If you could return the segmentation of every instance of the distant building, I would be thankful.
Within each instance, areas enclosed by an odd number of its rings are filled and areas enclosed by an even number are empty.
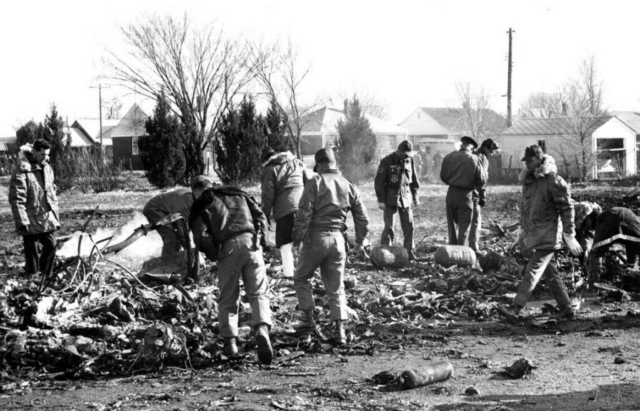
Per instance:
[[[418,148],[432,155],[439,151],[444,154],[454,151],[459,147],[461,135],[472,135],[470,131],[465,129],[467,110],[462,108],[437,108],[419,107],[398,125],[407,130],[409,138]],[[487,130],[496,134],[504,129],[505,119],[494,111],[486,108],[481,113]]]
[[[118,123],[110,132],[110,136],[113,148],[113,155],[114,161],[122,161],[126,169],[143,170],[143,166],[139,154],[138,141],[139,137],[146,135],[145,123],[149,116],[135,103]]]
[[[582,162],[582,146],[578,141],[569,118],[533,118],[519,120],[501,134],[497,139],[501,147],[503,168],[522,168],[521,161],[526,146],[537,144],[555,158],[560,173],[565,176],[579,177],[579,166]],[[631,112],[620,112],[613,115],[594,118],[586,134],[585,146],[588,151],[589,178],[615,178],[638,174],[638,160],[637,152],[640,142],[640,114]]]
[[[338,138],[337,124],[339,120],[345,120],[345,114],[343,109],[329,107],[325,106],[301,118],[302,131],[301,134],[301,151],[306,163],[310,166],[314,165],[313,157],[316,151],[325,147],[334,147]],[[376,160],[383,157],[397,149],[399,143],[407,138],[407,130],[394,124],[378,118],[365,114],[370,123],[372,131],[376,138],[377,147]]]

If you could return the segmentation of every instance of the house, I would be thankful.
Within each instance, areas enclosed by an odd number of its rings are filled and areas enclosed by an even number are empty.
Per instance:
[[[301,130],[301,154],[310,167],[313,165],[313,157],[316,151],[325,147],[335,147],[338,136],[337,126],[338,120],[345,121],[345,114],[343,109],[325,106],[300,118]],[[376,138],[377,148],[377,152],[374,161],[383,157],[396,150],[399,143],[407,138],[407,130],[394,124],[378,118],[365,114],[366,117]]]
[[[135,103],[113,129],[109,130],[109,136],[112,142],[113,157],[114,161],[122,161],[126,169],[134,170],[143,170],[142,162],[140,158],[138,146],[138,138],[142,136],[146,135],[145,123],[149,116]]]
[[[462,135],[475,135],[468,130],[464,119],[470,111],[463,108],[439,108],[419,107],[398,125],[407,130],[409,138],[417,148],[432,155],[439,151],[444,154],[454,151],[459,147],[459,140]],[[505,120],[502,116],[490,109],[484,109],[476,112],[474,121],[482,121],[484,131],[490,135],[496,135],[504,128]]]
[[[113,129],[120,121],[119,119],[110,119],[102,120],[102,137],[100,131],[100,119],[79,119],[74,121],[69,130],[72,140],[72,147],[74,146],[74,142],[79,142],[76,144],[82,144],[82,146],[87,147],[89,143],[94,146],[100,146],[101,141],[105,153],[109,158],[112,154],[112,147],[111,132]]]
[[[613,115],[593,118],[589,123],[583,143],[579,141],[569,118],[535,118],[518,120],[497,138],[502,152],[502,169],[520,169],[524,148],[530,145],[537,144],[556,159],[560,173],[565,176],[579,177],[582,161],[582,147],[587,148],[588,178],[608,178],[634,175],[638,173],[637,158],[638,137],[640,133],[640,115],[632,112],[620,112]]]

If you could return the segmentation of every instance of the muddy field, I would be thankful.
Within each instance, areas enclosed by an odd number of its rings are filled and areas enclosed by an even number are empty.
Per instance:
[[[504,256],[504,263],[498,272],[486,273],[465,268],[444,269],[433,264],[433,250],[446,242],[445,186],[429,184],[421,189],[421,205],[415,213],[419,261],[404,269],[382,270],[351,255],[347,270],[356,285],[347,291],[354,318],[347,325],[350,343],[340,348],[332,346],[328,309],[317,309],[325,336],[299,338],[291,333],[291,323],[296,322],[295,299],[291,281],[281,276],[277,255],[269,254],[272,305],[275,321],[271,336],[277,358],[271,366],[258,365],[251,336],[246,333],[240,356],[229,360],[221,355],[216,333],[215,309],[209,297],[216,294],[214,269],[208,265],[197,284],[184,285],[196,303],[184,304],[178,313],[159,315],[141,302],[140,292],[122,293],[123,270],[106,265],[94,283],[73,297],[84,314],[81,322],[115,330],[107,336],[86,336],[98,350],[82,352],[75,317],[51,312],[48,323],[23,324],[24,313],[12,305],[0,316],[0,409],[156,410],[257,409],[285,410],[330,409],[396,410],[411,409],[456,410],[640,410],[640,307],[635,302],[606,295],[587,295],[572,287],[579,280],[580,268],[572,259],[561,257],[560,262],[576,303],[580,305],[576,321],[551,322],[542,312],[542,302],[531,304],[529,320],[516,324],[503,321],[492,312],[496,304],[508,302],[519,281],[521,259],[507,251],[513,236],[500,237],[494,229],[483,235],[483,248]],[[101,206],[87,232],[104,233],[128,225],[155,191],[148,190],[94,195],[61,195],[64,228],[61,236],[79,229],[97,204]],[[0,250],[2,298],[13,303],[19,290],[28,296],[29,282],[18,276],[23,260],[4,193],[0,189]],[[186,335],[189,362],[166,359],[152,368],[136,363],[145,330],[155,323],[181,331]],[[518,219],[519,188],[514,186],[490,186],[484,226],[511,227]],[[396,378],[403,370],[423,367],[427,362],[445,359],[453,365],[454,377],[444,382],[410,390],[403,389]],[[616,205],[636,206],[635,187],[601,185],[573,189],[575,198],[596,200],[606,208]],[[117,294],[131,307],[134,319],[113,318],[104,311],[94,316],[85,314],[100,307],[100,298]],[[146,258],[159,251],[157,238],[146,238],[136,252],[121,257],[120,265],[135,273]],[[361,187],[371,217],[371,238],[375,244],[382,228],[382,213],[377,209],[372,186]],[[524,356],[536,367],[523,378],[510,378],[503,369]],[[29,343],[20,355],[13,351],[18,335],[27,335]],[[151,286],[159,296],[172,294],[171,286]],[[314,291],[321,306],[323,293],[320,281]],[[543,286],[535,298],[543,301],[548,299]],[[47,349],[35,350],[47,340]],[[69,313],[74,308],[61,303]],[[70,346],[78,349],[69,355]],[[241,318],[248,319],[244,309]]]

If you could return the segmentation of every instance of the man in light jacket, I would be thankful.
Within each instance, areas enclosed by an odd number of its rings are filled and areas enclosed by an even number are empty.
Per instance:
[[[56,248],[56,241],[53,233],[60,228],[58,203],[55,188],[53,171],[49,163],[50,145],[46,140],[35,140],[34,145],[26,144],[20,148],[18,159],[10,181],[9,194],[9,200],[18,233],[23,236],[25,256],[25,270],[27,275],[32,275],[38,273],[49,274],[53,266]],[[42,252],[38,252],[37,242],[42,245]]]
[[[512,319],[517,317],[527,302],[540,279],[544,276],[554,298],[558,305],[558,318],[571,319],[575,316],[567,290],[558,272],[556,261],[556,251],[562,247],[563,240],[571,254],[578,256],[582,253],[582,249],[575,237],[574,210],[569,187],[563,178],[557,174],[557,168],[554,158],[545,154],[539,146],[535,145],[526,148],[523,160],[527,165],[521,176],[523,183],[523,193],[520,223],[522,234],[520,238],[520,246],[525,255],[531,255],[522,280],[511,307],[498,307],[498,313]]]

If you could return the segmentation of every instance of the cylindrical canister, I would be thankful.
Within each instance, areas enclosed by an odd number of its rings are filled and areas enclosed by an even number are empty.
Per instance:
[[[406,248],[381,245],[377,245],[372,248],[370,255],[372,262],[378,267],[401,268],[409,264],[409,256]]]
[[[453,366],[447,361],[436,361],[434,362],[430,362],[426,364],[418,369],[412,369],[406,370],[401,374],[401,378],[403,381],[404,388],[414,388],[429,385],[438,382],[444,381],[450,378],[453,374]]]
[[[454,265],[465,266],[473,266],[476,261],[476,256],[474,251],[470,247],[457,245],[446,245],[438,248],[434,255],[434,262],[445,267],[450,267]]]

